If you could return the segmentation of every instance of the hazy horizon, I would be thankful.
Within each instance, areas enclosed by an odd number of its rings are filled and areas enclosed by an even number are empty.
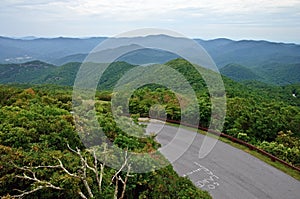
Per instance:
[[[10,38],[13,39],[26,40],[43,39],[54,39],[58,38],[75,39],[82,39],[101,38],[111,38],[115,36],[107,36],[103,35],[93,36],[81,36],[83,37],[77,36],[79,37],[73,36],[48,36],[50,37],[44,36],[36,36],[32,35],[26,36],[12,36],[0,35],[0,37]],[[235,39],[223,37],[211,38],[206,39],[198,37],[193,37],[189,39],[197,39],[205,41],[222,40],[220,39],[235,41],[253,41],[257,42],[262,41],[274,43],[278,43],[291,44],[300,45],[300,40],[299,43],[293,42],[277,41],[262,39],[246,39],[248,38],[242,39]]]
[[[200,38],[205,40],[209,40],[219,38],[227,38],[233,40],[264,40],[274,42],[295,43],[300,44],[300,2],[297,0],[288,0],[284,1],[274,0],[261,0],[255,3],[251,0],[228,0],[224,1],[214,0],[191,0],[187,2],[183,0],[163,0],[139,1],[125,0],[121,1],[117,0],[103,0],[99,1],[91,0],[34,0],[30,1],[22,0],[3,0],[0,5],[0,25],[2,28],[0,34],[6,37],[16,37],[33,36],[49,38],[58,37],[78,37],[113,36],[131,30],[150,27],[150,28],[167,29],[180,33],[190,38]]]

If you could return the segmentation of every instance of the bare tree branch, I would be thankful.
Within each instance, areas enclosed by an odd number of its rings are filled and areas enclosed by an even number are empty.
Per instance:
[[[24,172],[23,176],[18,176],[20,175],[16,176],[16,177],[24,179],[27,179],[35,182],[41,184],[45,184],[43,185],[42,186],[42,187],[46,187],[55,189],[59,190],[63,190],[62,189],[61,187],[56,186],[49,182],[44,180],[40,180],[36,177],[35,172],[32,172],[33,176],[34,177],[31,177],[27,175]]]
[[[119,174],[124,168],[127,164],[128,160],[127,154],[128,155],[127,151],[125,151],[124,160],[124,162],[120,168],[115,174],[112,178],[112,182],[113,181],[115,177],[116,179]]]
[[[82,199],[94,198],[91,186],[88,181],[88,175],[90,175],[89,171],[95,174],[97,185],[100,194],[102,190],[102,183],[107,155],[107,149],[104,145],[104,161],[98,162],[95,148],[92,152],[93,158],[93,162],[89,162],[87,158],[83,154],[79,148],[73,149],[67,144],[69,150],[77,155],[80,159],[80,168],[76,172],[72,172],[67,169],[60,158],[55,158],[59,164],[55,165],[49,165],[27,166],[19,167],[13,163],[15,167],[23,171],[23,175],[19,175],[15,177],[33,181],[33,185],[38,186],[28,191],[17,190],[21,193],[12,197],[21,198],[28,195],[45,188],[51,188],[57,190],[63,190],[63,188],[58,186],[53,185],[49,180],[42,180],[37,177],[36,170],[41,169],[47,168],[52,169],[59,169],[65,173],[70,177],[79,179],[82,181],[87,192],[86,196],[79,188],[77,193]],[[126,150],[124,156],[124,161],[119,170],[115,172],[111,179],[112,183],[115,184],[114,198],[117,199],[119,192],[119,186],[121,182],[122,184],[121,199],[125,198],[125,194],[128,178],[132,176],[130,175],[131,165],[128,165],[128,154]],[[123,181],[121,174],[125,167],[129,168]]]
[[[60,168],[60,165],[56,165],[50,166],[52,165],[46,166],[41,165],[37,166],[31,166],[33,167],[24,166],[21,168],[28,169],[33,169],[48,168]]]
[[[103,151],[104,157],[104,161],[101,163],[99,163],[98,164],[98,159],[96,155],[96,149],[93,149],[92,152],[94,161],[94,165],[92,166],[88,166],[90,165],[86,162],[88,168],[93,171],[96,177],[96,179],[98,187],[99,192],[102,192],[102,184],[104,171],[106,159],[107,148],[105,144],[104,149],[104,153]],[[99,164],[100,166],[100,170],[99,172],[98,165]]]
[[[118,191],[118,183],[119,181],[123,184],[122,191],[120,199],[122,199],[124,198],[127,184],[128,178],[131,177],[130,172],[131,168],[131,164],[128,164],[128,155],[127,151],[125,151],[124,160],[124,162],[120,168],[115,174],[112,178],[112,183],[115,180],[116,187],[115,188],[114,199],[117,199]],[[124,181],[122,178],[119,174],[127,165],[127,171]]]
[[[86,165],[83,166],[83,171],[82,180],[84,184],[84,185],[86,188],[90,197],[93,198],[94,197],[90,187],[87,181],[86,169]]]
[[[78,194],[82,197],[80,198],[87,199],[88,199],[79,189]]]
[[[123,185],[123,188],[122,193],[120,199],[123,199],[125,195],[127,180],[128,182],[128,177],[131,177],[130,173],[131,167],[131,166],[129,163],[127,173],[124,181],[122,181]]]
[[[37,191],[48,187],[46,186],[40,186],[32,190],[28,191],[25,191],[17,190],[23,193],[22,194],[10,196],[13,198],[21,198],[25,196],[26,195],[32,194],[33,193]]]
[[[67,143],[67,146],[69,150],[77,154],[77,151],[76,151],[70,147],[69,143]]]
[[[102,192],[102,184],[104,171],[105,165],[105,161],[104,163],[100,165],[100,175],[98,183],[98,187],[100,192]]]
[[[59,167],[67,174],[72,177],[78,178],[82,178],[81,177],[75,174],[68,171],[64,166],[62,162],[59,158],[55,158],[59,161]]]
[[[23,170],[25,170],[31,173],[32,175],[32,177],[29,176],[24,173],[23,176],[16,176],[16,177],[33,181],[38,184],[40,184],[41,185],[32,190],[28,191],[16,190],[18,191],[22,193],[22,194],[17,195],[13,195],[12,197],[17,198],[21,198],[25,196],[26,195],[28,195],[42,189],[46,188],[50,188],[58,190],[62,190],[63,188],[56,186],[49,182],[44,180],[39,180],[36,176],[35,172],[34,172],[28,168],[29,167],[23,169],[22,167],[17,167]]]
[[[87,180],[87,174],[86,169],[88,168],[92,170],[94,170],[94,168],[90,167],[87,162],[87,159],[83,157],[81,152],[79,148],[77,147],[76,146],[76,151],[69,146],[69,144],[67,144],[68,147],[70,151],[71,151],[77,154],[79,157],[81,161],[81,167],[82,171],[81,176],[76,176],[78,175],[70,174],[78,177],[83,181],[83,182],[86,189],[89,195],[89,197],[93,198],[94,196],[90,187]]]
[[[118,178],[116,178],[115,185],[114,198],[115,199],[117,199],[118,193]]]

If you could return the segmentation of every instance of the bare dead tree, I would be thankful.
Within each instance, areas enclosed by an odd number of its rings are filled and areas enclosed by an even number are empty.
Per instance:
[[[25,196],[26,195],[28,195],[37,191],[44,188],[50,188],[58,190],[62,190],[62,188],[54,185],[51,183],[47,181],[38,179],[36,175],[36,172],[33,171],[33,169],[46,168],[58,168],[58,166],[42,166],[30,167],[26,166],[22,167],[18,167],[18,166],[14,164],[15,167],[19,169],[24,171],[23,175],[22,176],[18,175],[15,177],[28,180],[35,182],[34,183],[40,184],[37,187],[29,191],[25,191],[16,189],[14,189],[18,191],[22,194],[15,195],[11,197],[17,198],[21,198]],[[28,175],[24,172],[30,173],[30,175]]]
[[[118,185],[119,181],[123,184],[122,191],[120,198],[121,199],[123,199],[125,195],[126,187],[128,179],[128,177],[133,177],[130,175],[131,165],[132,164],[128,164],[128,155],[127,151],[125,151],[124,160],[124,162],[121,167],[115,174],[112,178],[112,183],[115,179],[115,186],[114,199],[117,199],[118,193]],[[123,180],[120,174],[121,172],[127,165],[127,172],[125,176],[125,179]]]
[[[82,191],[83,190],[78,189],[77,193],[82,199],[94,198],[94,195],[92,191],[91,186],[88,182],[88,170],[92,171],[95,176],[97,184],[98,190],[101,194],[102,190],[102,184],[104,172],[106,157],[106,153],[107,149],[105,145],[104,150],[104,162],[100,163],[97,158],[96,154],[96,150],[92,150],[93,158],[93,162],[91,165],[88,161],[87,158],[83,156],[81,151],[79,148],[73,149],[67,144],[69,150],[77,155],[80,159],[80,168],[77,172],[73,173],[66,168],[63,163],[61,159],[55,158],[59,164],[46,166],[41,165],[35,166],[24,166],[20,167],[16,165],[14,166],[17,168],[24,171],[22,176],[18,175],[16,177],[32,181],[38,185],[37,187],[33,189],[28,191],[18,190],[20,194],[11,196],[17,198],[21,198],[25,196],[46,188],[51,188],[57,190],[63,190],[63,188],[55,185],[48,181],[39,179],[38,178],[35,171],[39,169],[47,168],[54,169],[60,169],[70,177],[80,179],[83,183],[88,195],[87,197]],[[126,186],[128,179],[131,175],[130,174],[131,165],[128,162],[127,152],[125,152],[124,162],[121,167],[114,175],[112,178],[112,183],[115,179],[115,189],[114,198],[118,199],[117,198],[118,194],[118,184],[120,181],[123,185],[120,199],[123,199],[125,195]],[[127,166],[127,173],[124,179],[124,181],[120,174],[121,172]]]

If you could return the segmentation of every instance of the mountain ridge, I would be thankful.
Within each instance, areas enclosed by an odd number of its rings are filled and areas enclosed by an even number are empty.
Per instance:
[[[294,44],[273,42],[262,40],[244,40],[236,41],[224,38],[209,40],[193,39],[204,48],[214,61],[220,70],[229,64],[236,64],[247,68],[249,73],[246,79],[241,79],[237,76],[230,77],[239,81],[249,80],[249,76],[253,76],[252,80],[258,79],[250,74],[254,72],[259,76],[261,81],[273,84],[287,84],[300,82],[300,78],[296,74],[300,73],[298,65],[300,62],[300,45]],[[19,39],[0,36],[0,50],[0,63],[21,63],[35,60],[39,60],[56,65],[62,65],[71,62],[82,62],[91,51],[100,43],[104,41],[108,37],[74,38],[63,37],[49,38]],[[131,53],[135,55],[135,59],[124,57],[122,61],[131,62],[131,64],[163,63],[180,56],[170,52],[165,52],[152,49]],[[122,43],[136,45],[134,42],[130,44],[130,38],[112,38],[110,44],[111,49],[106,49],[102,53],[100,57],[114,57],[111,55],[117,55]],[[171,37],[173,45],[179,45],[183,38],[172,37],[164,35],[151,35],[143,37],[138,37],[137,40],[139,43],[147,45],[152,42],[158,44],[167,37]],[[136,48],[128,46],[129,50],[133,51],[141,47]],[[293,73],[285,72],[289,68],[293,68]],[[271,75],[273,72],[279,75],[277,79]],[[291,74],[291,82],[284,80]],[[268,72],[263,68],[268,65]],[[228,72],[232,74],[234,71]]]

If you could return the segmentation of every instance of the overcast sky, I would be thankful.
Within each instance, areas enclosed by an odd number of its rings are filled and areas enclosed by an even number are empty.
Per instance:
[[[7,36],[27,36],[31,35],[43,37],[53,37],[62,36],[77,37],[100,36],[113,36],[122,32],[140,28],[163,28],[172,30],[193,38],[211,39],[216,38],[228,38],[236,40],[245,39],[265,40],[285,42],[292,42],[300,44],[300,0],[59,0],[1,0],[0,7],[0,20],[1,28],[0,35]]]

